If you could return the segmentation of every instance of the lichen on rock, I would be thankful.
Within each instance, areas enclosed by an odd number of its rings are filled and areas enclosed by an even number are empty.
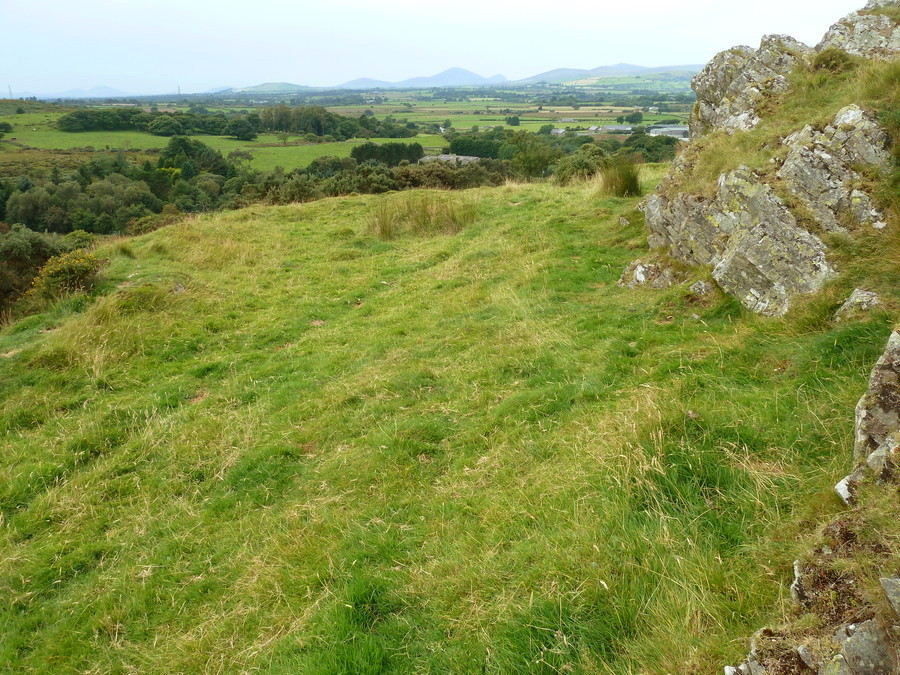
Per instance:
[[[823,131],[817,131],[808,126],[784,139],[784,144],[791,150],[777,174],[790,192],[801,200],[826,232],[845,232],[843,223],[871,226],[879,230],[885,226],[884,217],[875,207],[868,195],[854,186],[861,179],[854,166],[867,165],[884,172],[890,168],[889,137],[877,122],[856,105],[850,105],[840,110],[832,121]]]
[[[835,273],[825,257],[826,247],[819,238],[798,226],[796,220],[780,198],[748,168],[741,167],[720,177],[716,199],[707,203],[690,195],[681,194],[669,203],[662,194],[652,195],[641,204],[651,233],[650,246],[667,248],[670,255],[687,265],[714,265],[712,276],[723,290],[737,297],[749,309],[770,316],[786,314],[794,295],[816,292]]]
[[[881,305],[881,301],[880,297],[877,293],[857,288],[851,294],[834,314],[832,320],[837,323],[851,319],[860,315],[875,307]]]
[[[692,81],[692,86],[697,94],[697,103],[690,121],[691,136],[695,137],[720,128],[730,132],[754,128],[760,121],[756,108],[766,94],[786,91],[789,85],[786,75],[812,52],[810,48],[788,36],[782,35],[768,35],[763,37],[758,50],[743,45],[718,53]]]
[[[891,440],[900,427],[900,331],[894,331],[889,340],[885,351],[871,372],[868,389],[858,402],[856,408],[856,428],[854,454],[857,460],[863,460],[885,443]]]

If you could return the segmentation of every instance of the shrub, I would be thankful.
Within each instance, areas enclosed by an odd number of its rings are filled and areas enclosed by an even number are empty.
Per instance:
[[[584,180],[593,176],[604,166],[608,163],[608,153],[597,145],[591,144],[582,146],[577,151],[563,158],[558,162],[554,176],[556,182],[562,185],[566,185],[577,180]]]
[[[84,249],[90,249],[96,242],[98,236],[80,229],[71,231],[62,238],[63,245],[69,250]]]
[[[599,174],[601,178],[601,191],[605,196],[626,197],[635,197],[641,195],[639,168],[632,162],[622,159],[602,168]]]
[[[93,254],[80,249],[50,258],[40,270],[33,283],[34,291],[40,296],[46,298],[54,298],[70,293],[87,291],[94,286],[103,262]]]
[[[825,71],[833,73],[842,73],[856,68],[856,63],[852,57],[845,51],[834,47],[830,47],[815,55],[812,64],[812,68],[816,71]]]

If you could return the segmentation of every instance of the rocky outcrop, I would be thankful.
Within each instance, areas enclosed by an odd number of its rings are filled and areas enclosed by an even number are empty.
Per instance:
[[[648,197],[641,205],[650,234],[647,240],[651,248],[662,248],[677,261],[690,266],[712,266],[712,277],[724,291],[737,297],[745,307],[767,316],[780,316],[788,312],[796,296],[817,292],[835,272],[828,260],[828,249],[819,234],[855,235],[859,230],[885,229],[887,220],[866,190],[867,181],[893,169],[889,136],[872,115],[855,104],[843,107],[823,129],[808,125],[781,139],[787,155],[773,158],[770,169],[757,174],[744,167],[720,175],[715,198],[677,190],[692,174],[693,164],[704,150],[702,144],[679,155],[657,193]],[[699,98],[691,118],[692,137],[716,131],[734,132],[751,129],[759,123],[760,107],[767,95],[787,91],[789,71],[815,57],[813,50],[784,35],[765,36],[757,50],[742,46],[718,54],[691,82]],[[865,45],[882,39],[863,32],[870,19],[896,26],[891,17],[876,13],[879,8],[900,6],[897,1],[872,0],[864,11],[850,15],[831,30],[851,32],[853,39],[842,44],[855,53],[883,52],[892,45],[896,28],[875,47]],[[849,307],[834,320],[846,320],[869,300],[855,297]],[[835,47],[826,39],[819,48]]]
[[[885,227],[884,217],[874,206],[867,194],[853,186],[861,180],[853,166],[864,165],[885,171],[890,168],[889,137],[876,121],[857,106],[851,105],[839,111],[832,122],[820,132],[808,126],[786,138],[783,143],[791,150],[777,175],[784,181],[788,190],[802,201],[824,230],[832,232],[845,232],[844,224],[851,226],[864,225],[880,229]]]
[[[737,297],[748,309],[770,316],[780,316],[788,311],[793,296],[816,292],[834,272],[826,260],[824,243],[817,237],[798,226],[796,220],[780,198],[749,169],[743,167],[720,177],[716,199],[706,203],[695,197],[682,194],[670,202],[661,194],[653,195],[641,204],[651,233],[650,246],[667,248],[671,256],[687,265],[714,265],[712,276],[723,290]]]
[[[900,579],[894,575],[878,579],[884,596],[874,602],[882,605],[877,609],[871,596],[861,592],[860,579],[849,572],[851,560],[865,559],[872,565],[890,566],[889,550],[880,541],[862,540],[853,524],[853,512],[828,524],[823,533],[824,544],[809,554],[807,561],[795,560],[791,597],[801,613],[817,617],[815,622],[793,632],[789,627],[777,630],[764,629],[754,634],[747,659],[737,667],[725,667],[726,675],[762,675],[792,672],[808,672],[820,675],[896,675],[900,670]],[[848,491],[841,497],[849,504],[853,503],[853,488],[862,480],[870,480],[895,495],[900,475],[900,333],[896,330],[890,337],[884,353],[871,372],[868,388],[856,408],[856,447],[857,469],[838,486]],[[816,625],[818,634],[810,632],[810,625]]]
[[[853,13],[831,26],[821,42],[816,47],[817,52],[830,48],[837,48],[854,55],[870,58],[891,58],[900,53],[900,27],[888,17],[874,12],[881,8],[899,5],[895,0],[871,0],[862,11]]]
[[[757,107],[766,94],[784,91],[788,88],[787,74],[811,52],[810,48],[788,36],[780,35],[769,35],[762,39],[759,49],[755,50],[746,46],[740,46],[717,54],[692,81],[692,86],[697,94],[697,104],[690,122],[691,137],[695,137],[716,129],[732,131],[751,129],[759,123]]]

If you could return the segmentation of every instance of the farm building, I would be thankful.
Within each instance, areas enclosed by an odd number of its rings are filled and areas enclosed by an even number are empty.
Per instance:
[[[648,129],[648,134],[652,136],[669,136],[682,139],[689,139],[689,127],[684,125],[673,125],[671,126],[657,127]]]
[[[604,133],[621,133],[630,134],[633,130],[633,126],[629,125],[606,125],[601,128]]]

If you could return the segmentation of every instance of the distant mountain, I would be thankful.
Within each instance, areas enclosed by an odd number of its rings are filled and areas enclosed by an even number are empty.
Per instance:
[[[235,93],[272,94],[283,94],[301,91],[309,89],[308,86],[281,82],[283,83],[267,83],[246,87],[232,89],[231,91]]]
[[[366,78],[356,79],[338,86],[338,88],[349,89],[397,88],[422,88],[468,86],[482,86],[502,83],[508,81],[503,75],[496,75],[486,78],[475,73],[461,68],[451,68],[435,75],[426,77],[416,77],[396,82],[390,82]]]
[[[591,69],[582,69],[562,68],[544,72],[530,77],[515,81],[514,84],[525,84],[541,82],[554,83],[563,83],[586,79],[608,77],[623,77],[656,74],[666,74],[686,77],[698,73],[703,69],[704,65],[700,64],[648,67],[622,63],[608,66],[602,66]]]
[[[386,88],[391,88],[396,86],[396,84],[390,82],[368,78],[359,78],[340,85],[336,88],[353,89],[363,89]]]

